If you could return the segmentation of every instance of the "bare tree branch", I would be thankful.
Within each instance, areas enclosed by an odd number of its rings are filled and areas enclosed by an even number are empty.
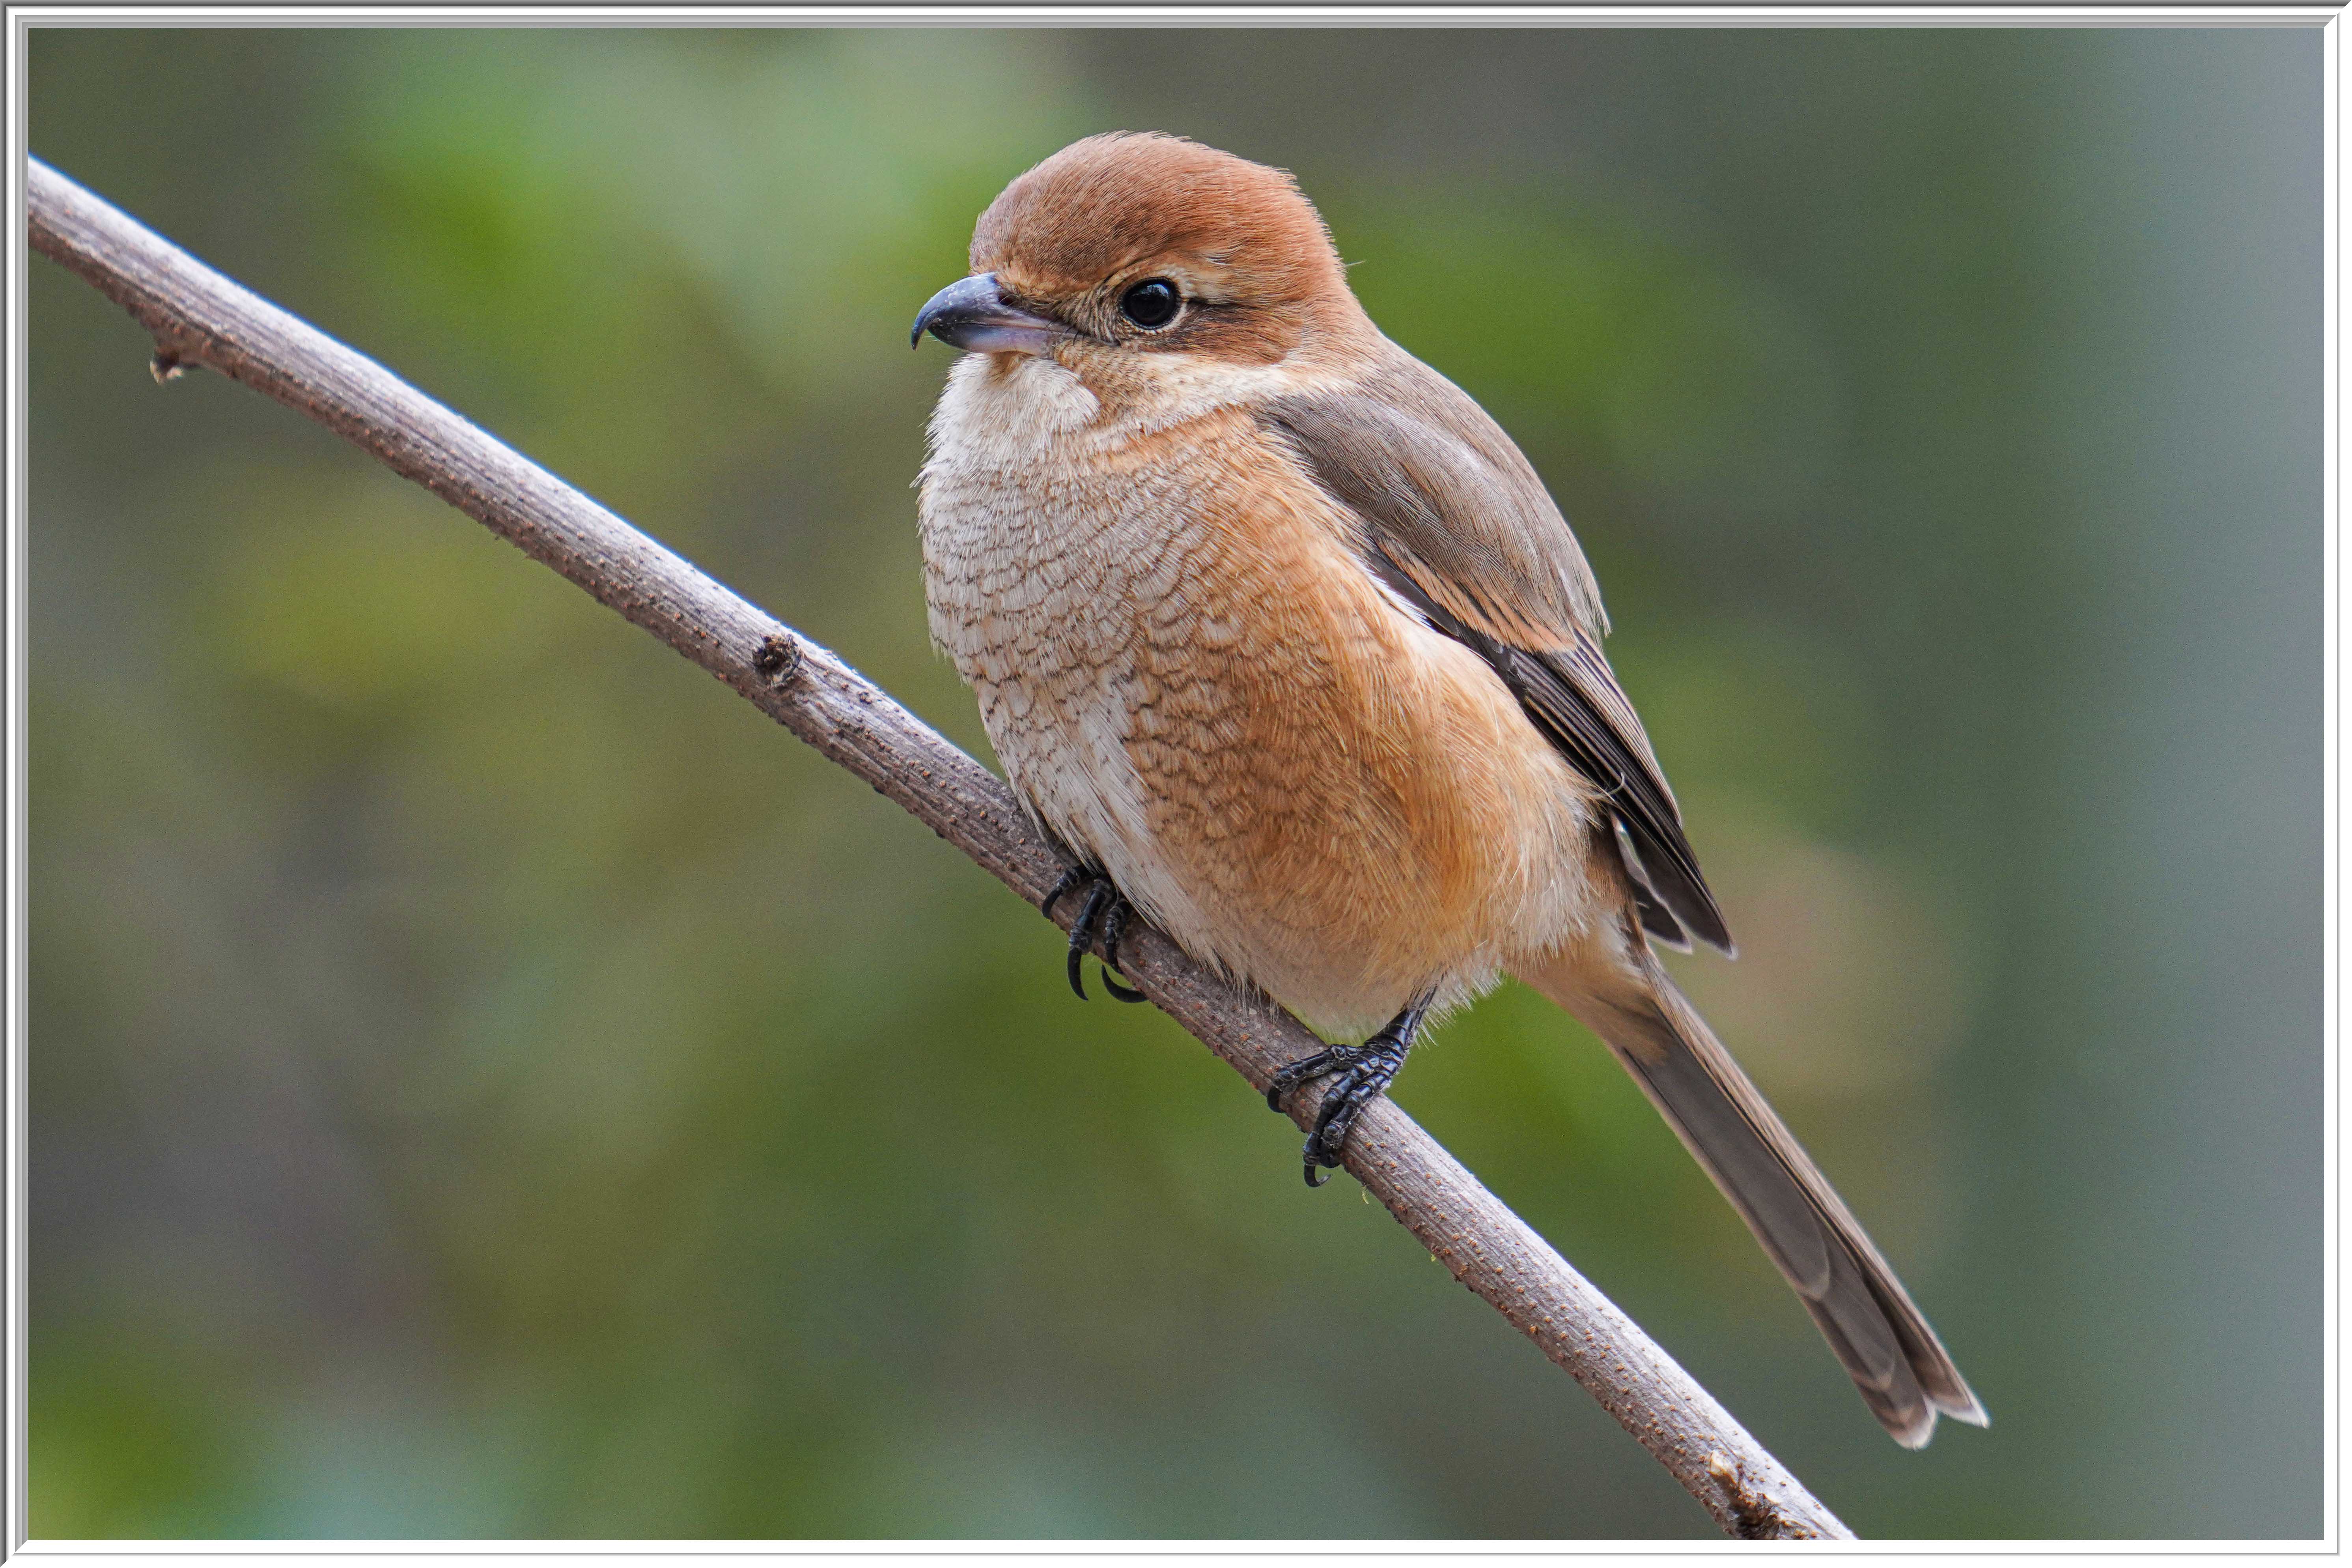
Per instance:
[[[363,357],[217,273],[37,160],[28,161],[27,215],[30,242],[127,310],[154,338],[159,380],[200,364],[249,385],[331,429],[506,538],[708,670],[794,733],[915,816],[1033,904],[1042,900],[1064,868],[1005,784],[839,659],[746,602],[617,516]],[[1851,1532],[1659,1347],[1392,1102],[1381,1098],[1367,1109],[1347,1144],[1346,1167],[1437,1258],[1581,1384],[1736,1537],[1851,1537]],[[1133,929],[1122,942],[1121,971],[1261,1092],[1277,1068],[1320,1044],[1287,1014],[1202,970],[1156,931]],[[1291,1112],[1306,1126],[1320,1096],[1303,1093]],[[1076,900],[1064,900],[1057,920],[1074,918]]]

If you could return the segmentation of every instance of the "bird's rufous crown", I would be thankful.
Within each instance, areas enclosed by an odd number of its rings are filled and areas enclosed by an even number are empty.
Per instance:
[[[1328,228],[1288,174],[1173,135],[1114,132],[1084,139],[1058,152],[1014,180],[979,219],[970,252],[971,269],[995,275],[1007,296],[1051,311],[1084,330],[1087,316],[1111,310],[1121,290],[1151,277],[1170,277],[1192,298],[1216,309],[1165,345],[1275,360],[1288,353],[1310,321],[1341,333],[1361,321]]]

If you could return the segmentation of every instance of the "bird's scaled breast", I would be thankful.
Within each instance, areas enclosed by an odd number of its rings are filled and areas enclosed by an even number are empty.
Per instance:
[[[1163,871],[1144,787],[1129,748],[1139,713],[1152,705],[1154,676],[1212,647],[1222,634],[1213,618],[1182,635],[1165,619],[1190,602],[1184,580],[1202,543],[1195,468],[1101,431],[1091,395],[1052,363],[972,356],[958,363],[932,425],[932,454],[922,473],[920,517],[931,635],[978,696],[983,723],[1013,784],[1051,828],[1078,852],[1096,858],[1163,929],[1174,930],[1193,912],[1187,891]]]
[[[1398,613],[1351,555],[1346,519],[1235,410],[1147,435],[1105,433],[1050,381],[1016,399],[1017,376],[1056,368],[1027,361],[1007,374],[977,357],[961,363],[941,404],[922,481],[921,519],[932,634],[978,695],[983,722],[1013,782],[1052,830],[1104,867],[1150,918],[1192,952],[1258,984],[1326,1034],[1362,1035],[1431,988],[1450,999],[1481,987],[1515,946],[1554,942],[1586,918],[1584,790],[1475,656]]]

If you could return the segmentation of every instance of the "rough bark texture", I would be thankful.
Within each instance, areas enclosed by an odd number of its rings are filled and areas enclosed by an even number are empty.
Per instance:
[[[363,357],[213,270],[37,160],[28,162],[28,231],[34,247],[75,271],[127,310],[154,338],[159,381],[199,364],[239,381],[324,425],[496,531],[709,671],[795,734],[896,802],[1034,904],[1052,888],[1064,866],[1004,784],[824,648],[809,642],[593,500]],[[1346,1167],[1439,1260],[1578,1381],[1735,1537],[1850,1537],[1852,1533],[1663,1351],[1399,1108],[1383,1098],[1366,1110],[1348,1144]],[[1277,1068],[1320,1044],[1283,1011],[1200,968],[1158,932],[1137,927],[1122,942],[1122,973],[1262,1092]],[[1309,1090],[1292,1109],[1304,1127],[1320,1097]],[[1066,899],[1055,913],[1066,928],[1080,900]]]

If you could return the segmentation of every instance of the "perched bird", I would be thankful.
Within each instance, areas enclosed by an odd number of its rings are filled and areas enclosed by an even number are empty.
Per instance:
[[[1732,946],[1650,743],[1600,647],[1608,623],[1581,549],[1528,460],[1471,397],[1384,337],[1354,298],[1326,226],[1286,174],[1170,135],[1117,133],[1081,140],[1015,179],[979,218],[966,276],[925,304],[914,327],[961,350],[932,418],[919,503],[931,633],[977,695],[985,728],[1018,794],[1077,864],[1054,896],[1090,889],[1070,945],[1070,974],[1099,932],[1112,963],[1129,904],[1193,956],[1266,993],[1335,1045],[1286,1068],[1267,1098],[1332,1079],[1304,1150],[1307,1180],[1338,1163],[1357,1114],[1391,1081],[1426,1020],[1516,974],[1603,1039],[1749,1225],[1889,1432],[1908,1447],[1927,1443],[1940,1412],[1982,1425],[1985,1411],[1860,1225],[1659,964],[1653,944]]]

